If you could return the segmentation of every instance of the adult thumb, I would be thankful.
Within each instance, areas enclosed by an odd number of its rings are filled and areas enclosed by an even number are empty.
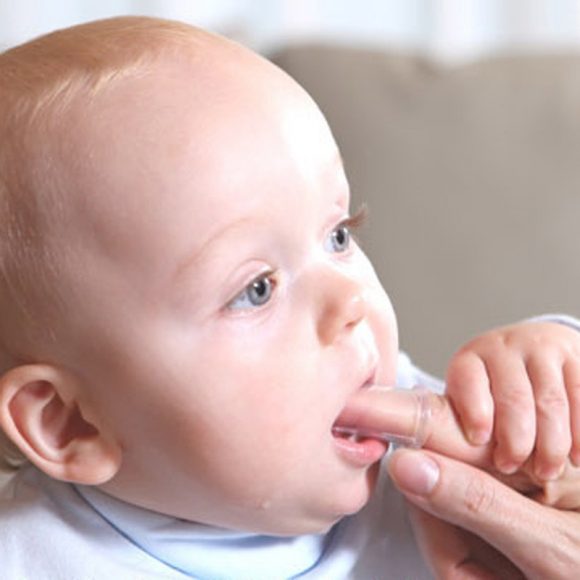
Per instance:
[[[504,555],[529,577],[540,578],[543,573],[553,577],[553,562],[569,561],[570,555],[578,552],[578,540],[571,531],[578,528],[578,514],[560,512],[549,507],[540,505],[505,485],[488,474],[472,466],[432,452],[400,449],[394,453],[388,465],[390,475],[395,484],[411,503],[440,519],[469,531],[495,548]]]

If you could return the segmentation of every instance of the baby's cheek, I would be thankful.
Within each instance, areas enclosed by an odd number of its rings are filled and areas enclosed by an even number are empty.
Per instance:
[[[379,283],[375,289],[371,315],[369,315],[376,342],[381,355],[382,371],[382,380],[387,384],[394,384],[396,377],[396,368],[398,356],[398,327],[395,313],[388,296]]]
[[[369,258],[362,252],[358,261],[359,270],[363,279],[363,282],[366,287],[375,294],[375,299],[380,302],[389,309],[392,309],[390,300]]]

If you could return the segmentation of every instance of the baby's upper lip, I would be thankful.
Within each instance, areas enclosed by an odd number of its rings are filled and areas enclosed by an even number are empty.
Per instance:
[[[349,405],[349,399],[362,389],[368,388],[376,383],[378,366],[375,358],[372,363],[366,370],[364,374],[362,372],[359,376],[363,377],[359,381],[355,383],[355,387],[349,393],[340,412],[336,418],[332,426],[332,431],[335,436],[337,432],[335,429],[340,429],[344,418],[344,414]]]
[[[355,382],[353,388],[348,394],[349,397],[361,389],[367,388],[376,383],[378,367],[377,361],[374,357],[371,364],[366,367],[365,371],[360,373],[358,376],[361,378]]]
[[[362,376],[363,377],[362,381],[356,389],[368,387],[376,382],[377,372],[378,368],[378,364],[377,359],[373,356],[371,364],[368,365],[366,371]]]

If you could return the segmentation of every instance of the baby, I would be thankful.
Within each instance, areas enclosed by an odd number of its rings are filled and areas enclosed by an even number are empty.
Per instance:
[[[386,445],[338,437],[332,428],[353,393],[371,383],[406,386],[421,382],[439,391],[443,388],[399,354],[395,314],[367,258],[350,235],[362,216],[349,214],[349,191],[337,146],[319,109],[298,85],[271,64],[238,45],[186,25],[147,18],[118,18],[59,31],[0,55],[0,366],[0,425],[13,446],[27,459],[0,499],[0,575],[3,580],[116,578],[323,578],[430,577],[416,550],[400,498],[378,469]],[[499,470],[511,474],[525,464],[539,479],[557,478],[569,458],[580,459],[579,399],[569,386],[580,384],[580,339],[573,320],[553,318],[514,325],[485,334],[462,349],[451,362],[447,379],[450,397],[472,444],[489,445]]]

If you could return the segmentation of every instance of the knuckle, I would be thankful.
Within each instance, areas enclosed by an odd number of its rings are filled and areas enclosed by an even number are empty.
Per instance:
[[[495,495],[492,488],[479,479],[471,479],[468,484],[465,490],[465,506],[470,514],[475,518],[492,510],[495,502]]]
[[[535,399],[536,412],[539,418],[549,418],[554,416],[554,414],[559,414],[567,412],[567,398],[563,390],[555,387],[548,387],[550,388],[545,388],[538,392]]]
[[[472,343],[472,348],[479,353],[484,359],[504,352],[512,347],[510,337],[503,332],[493,331],[475,339]]]
[[[499,388],[495,387],[495,403],[498,413],[503,414],[510,414],[514,412],[514,409],[521,409],[530,406],[532,399],[531,394],[528,389],[516,387],[500,386]]]

